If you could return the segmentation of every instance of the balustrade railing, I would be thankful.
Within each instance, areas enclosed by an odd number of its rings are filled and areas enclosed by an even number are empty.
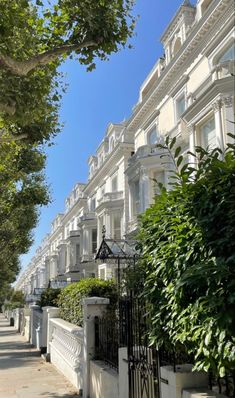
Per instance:
[[[102,203],[110,202],[123,199],[123,191],[117,191],[115,192],[109,192],[105,193],[102,197],[97,200],[99,206]]]
[[[83,345],[83,328],[79,327],[75,327],[67,322],[60,319],[50,319],[52,330],[52,335],[50,345],[57,350],[60,354],[70,365],[75,368],[82,367],[83,359],[83,353],[82,349]]]

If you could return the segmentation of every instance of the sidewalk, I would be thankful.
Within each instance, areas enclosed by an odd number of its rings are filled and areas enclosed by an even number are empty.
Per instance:
[[[39,352],[33,348],[30,344],[26,342],[23,336],[16,332],[14,328],[9,326],[9,323],[1,313],[0,316],[0,398],[73,398],[78,397],[75,390],[67,380],[49,363],[44,362],[41,358]]]

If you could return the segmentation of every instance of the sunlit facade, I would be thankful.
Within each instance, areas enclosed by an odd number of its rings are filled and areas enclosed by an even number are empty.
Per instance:
[[[122,123],[109,125],[95,155],[89,157],[89,175],[87,184],[76,184],[66,202],[65,213],[57,215],[52,224],[52,230],[45,238],[26,270],[17,281],[16,288],[21,289],[27,294],[32,294],[34,289],[48,286],[49,281],[74,281],[89,276],[98,276],[106,279],[115,275],[115,266],[94,261],[95,254],[101,242],[103,225],[105,225],[107,238],[117,239],[134,236],[138,228],[138,215],[151,205],[158,190],[156,179],[168,188],[169,178],[169,165],[163,164],[161,156],[162,150],[156,149],[156,144],[164,142],[165,136],[176,137],[183,149],[185,161],[195,161],[187,154],[188,150],[194,153],[196,145],[212,148],[219,146],[222,150],[231,138],[226,133],[234,133],[234,91],[235,57],[234,6],[233,0],[199,0],[195,7],[185,0],[161,36],[164,55],[158,60],[140,88],[138,103],[134,106],[132,114],[129,119]]]

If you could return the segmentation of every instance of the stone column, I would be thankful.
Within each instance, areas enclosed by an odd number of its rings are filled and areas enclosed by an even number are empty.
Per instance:
[[[58,263],[57,265],[58,256],[56,255],[52,255],[51,258],[50,265],[51,269],[50,276],[52,278],[56,278],[56,277],[58,273]]]
[[[91,297],[83,299],[83,308],[84,330],[84,343],[83,350],[84,350],[83,354],[84,362],[83,375],[84,381],[83,398],[89,398],[90,371],[90,360],[94,357],[95,349],[95,333],[94,318],[97,316],[101,316],[105,310],[107,305],[109,304],[109,299],[105,298],[95,297]]]
[[[140,211],[141,213],[145,211],[145,209],[149,207],[149,201],[150,203],[149,197],[149,193],[150,189],[149,184],[149,178],[148,171],[147,169],[142,167],[140,171],[140,180],[139,185],[140,183],[140,188],[139,192],[140,194]]]
[[[222,118],[221,111],[222,101],[219,99],[212,104],[212,108],[214,112],[215,121],[216,139],[216,146],[220,148],[223,152],[224,148],[224,139],[223,135]]]
[[[61,243],[58,247],[58,270],[59,274],[64,274],[66,269],[66,250],[67,248],[65,243]]]
[[[227,136],[228,133],[235,135],[235,119],[234,112],[235,114],[234,105],[234,97],[230,96],[227,96],[222,98],[222,101],[224,112],[223,111],[224,121],[225,134],[226,136],[225,141],[228,143],[234,143],[234,139],[231,137]]]
[[[46,287],[47,287],[50,280],[50,258],[48,255],[45,260],[45,275],[46,275],[45,279]]]
[[[194,125],[190,124],[191,125],[188,125],[189,145],[189,151],[193,154],[195,154],[195,148],[196,144],[195,129]],[[195,167],[196,163],[196,159],[193,155],[189,155],[189,163],[190,167]]]

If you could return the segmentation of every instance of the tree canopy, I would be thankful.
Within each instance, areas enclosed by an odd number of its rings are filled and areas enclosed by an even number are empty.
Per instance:
[[[46,8],[46,1],[14,0],[10,1],[0,0],[1,13],[0,18],[0,33],[1,37],[0,50],[0,92],[5,94],[0,99],[0,128],[5,140],[9,139],[8,134],[13,135],[13,138],[30,140],[30,142],[41,142],[57,132],[58,126],[58,105],[61,94],[61,81],[58,66],[67,57],[75,58],[89,70],[92,70],[95,66],[96,59],[107,60],[110,54],[117,51],[127,43],[129,37],[133,35],[135,19],[131,15],[133,0],[60,0]]]
[[[210,152],[197,147],[197,168],[187,163],[182,166],[183,158],[180,147],[175,149],[175,139],[172,143],[168,138],[165,148],[174,160],[176,171],[172,176],[172,190],[166,191],[163,187],[160,195],[156,197],[155,204],[145,212],[141,219],[141,226],[139,239],[143,252],[141,269],[145,271],[144,279],[144,294],[152,306],[152,341],[159,346],[165,345],[176,350],[181,348],[194,355],[197,369],[213,370],[221,376],[235,368],[235,288],[234,266],[235,255],[235,146],[230,144],[223,155],[218,148]]]

